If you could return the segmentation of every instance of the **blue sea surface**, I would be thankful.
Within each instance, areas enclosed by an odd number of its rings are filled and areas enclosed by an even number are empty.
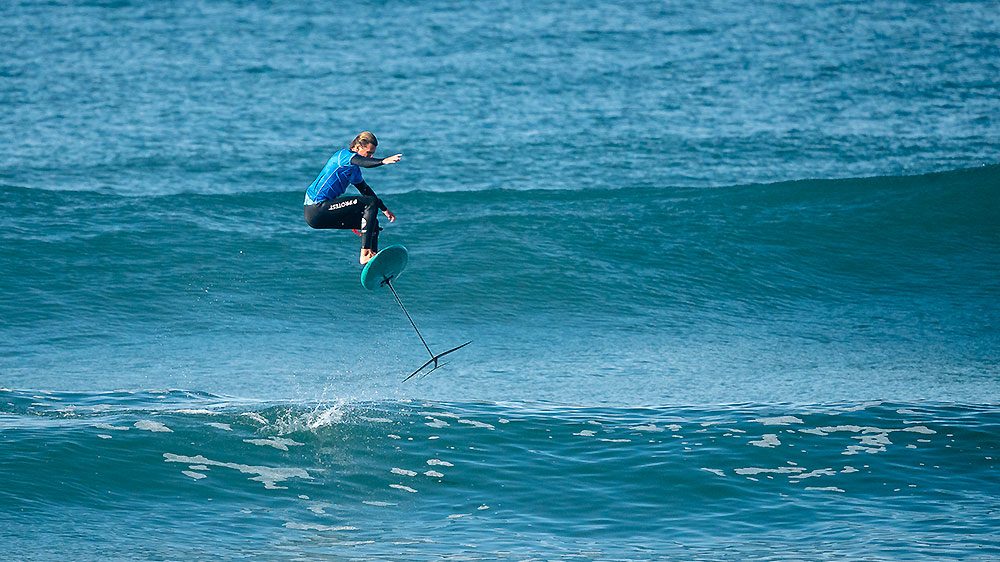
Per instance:
[[[1000,9],[988,1],[574,3],[565,1],[292,3],[246,2],[14,2],[0,5],[0,560],[995,560],[1000,554],[1000,102]],[[303,192],[329,157],[365,128],[380,136],[379,155],[405,154],[400,164],[365,171],[365,177],[400,219],[383,227],[382,244],[406,244],[411,261],[394,287],[434,352],[473,340],[432,375],[401,382],[428,354],[390,292],[360,287],[357,238],[346,231],[312,230],[302,220]]]

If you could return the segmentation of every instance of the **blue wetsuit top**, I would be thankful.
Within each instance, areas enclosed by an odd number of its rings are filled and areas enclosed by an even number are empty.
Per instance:
[[[307,189],[304,204],[309,205],[324,201],[329,201],[344,194],[349,184],[363,184],[364,180],[359,166],[351,162],[352,158],[357,155],[346,148],[338,151],[330,158],[318,176]]]

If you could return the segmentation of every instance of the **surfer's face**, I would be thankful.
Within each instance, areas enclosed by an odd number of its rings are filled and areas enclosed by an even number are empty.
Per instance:
[[[369,144],[367,145],[358,143],[357,148],[357,154],[358,154],[364,157],[371,157],[374,153],[376,149],[376,145]]]

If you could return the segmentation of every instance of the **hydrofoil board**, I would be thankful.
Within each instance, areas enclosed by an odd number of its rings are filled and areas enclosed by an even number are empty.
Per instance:
[[[408,261],[408,251],[404,246],[396,244],[385,248],[380,251],[366,263],[361,274],[361,282],[364,288],[371,290],[384,286],[397,278],[406,268]]]

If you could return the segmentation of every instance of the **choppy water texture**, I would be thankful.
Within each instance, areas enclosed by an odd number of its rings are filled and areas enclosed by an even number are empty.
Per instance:
[[[423,2],[276,6],[259,3],[5,3],[0,8],[0,524],[1,555],[19,559],[502,559],[691,560],[994,559],[1000,556],[996,509],[1000,356],[1000,80],[1000,14],[990,2],[592,4],[495,2],[468,6]],[[365,173],[400,219],[383,232],[384,243],[406,243],[412,260],[396,287],[433,349],[475,340],[429,378],[399,383],[427,354],[389,294],[361,289],[355,236],[307,229],[301,217],[302,193],[330,154],[363,128],[377,132],[382,154],[405,153],[402,164]]]
[[[53,542],[68,544],[73,557],[171,558],[257,556],[264,558],[409,559],[454,555],[464,559],[583,558],[587,559],[672,558],[692,559],[945,558],[966,553],[985,558],[999,556],[992,513],[997,503],[997,413],[994,407],[928,404],[905,407],[891,404],[648,408],[574,407],[541,403],[487,404],[406,401],[340,404],[243,403],[180,391],[137,393],[31,393],[4,391],[0,396],[4,440],[1,538],[20,553],[43,557]],[[105,533],[128,522],[122,533]]]

